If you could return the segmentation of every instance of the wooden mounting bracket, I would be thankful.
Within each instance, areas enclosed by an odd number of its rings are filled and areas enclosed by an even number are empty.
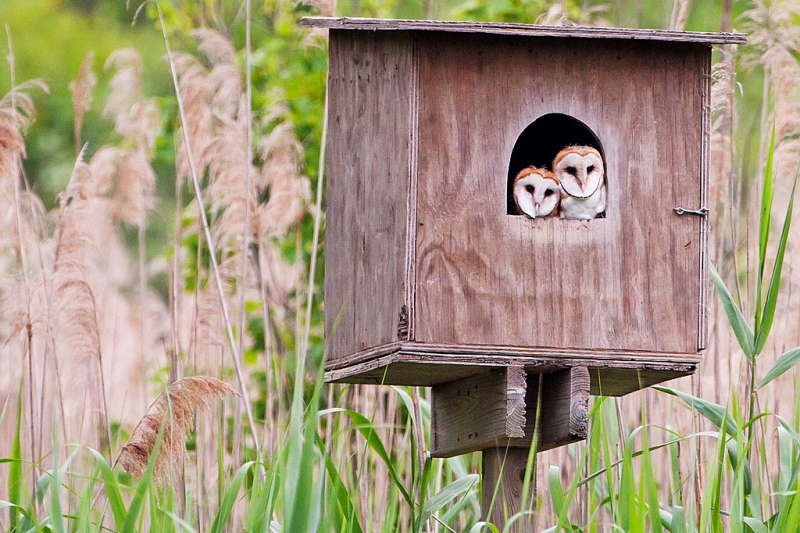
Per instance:
[[[432,456],[437,457],[448,457],[496,447],[531,448],[536,427],[537,405],[541,397],[539,412],[539,439],[537,450],[542,451],[587,438],[589,375],[587,367],[574,367],[546,374],[527,374],[522,366],[509,366],[449,383],[434,386],[432,390]]]

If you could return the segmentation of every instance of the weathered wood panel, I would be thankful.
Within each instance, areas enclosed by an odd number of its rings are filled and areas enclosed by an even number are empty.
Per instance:
[[[477,350],[470,351],[454,346],[448,351],[441,351],[441,346],[420,345],[415,343],[393,343],[360,354],[359,362],[342,361],[342,365],[332,368],[328,367],[325,376],[326,381],[349,383],[432,386],[466,378],[505,366],[522,366],[529,373],[553,372],[560,369],[584,366],[589,370],[591,395],[618,396],[671,379],[688,375],[694,372],[701,359],[701,355],[629,353],[625,352],[547,353],[533,349],[504,349],[500,347],[489,347],[482,353]]]
[[[707,85],[702,77],[710,52],[709,46],[672,43],[573,40],[568,48],[559,40],[530,38],[523,43],[509,36],[419,32],[419,121],[416,328],[414,340],[425,343],[557,347],[578,351],[613,350],[695,354],[698,350],[699,329],[701,218],[675,215],[673,207],[699,208],[701,196],[703,102]],[[607,218],[590,221],[547,219],[534,220],[506,213],[506,176],[508,161],[518,135],[536,118],[547,113],[565,113],[585,123],[599,138],[605,150],[608,187]]]
[[[365,30],[417,30],[500,34],[526,36],[569,37],[638,40],[648,40],[719,44],[745,44],[748,35],[740,33],[681,32],[674,31],[647,29],[607,28],[594,27],[544,26],[526,24],[494,22],[469,22],[381,19],[336,17],[304,17],[301,22],[302,26],[338,29]]]
[[[374,33],[331,31],[329,50],[329,124],[327,165],[325,323],[327,357],[329,361],[397,340],[405,296],[406,259],[410,157],[411,101],[414,94],[412,83],[412,37],[408,34]]]

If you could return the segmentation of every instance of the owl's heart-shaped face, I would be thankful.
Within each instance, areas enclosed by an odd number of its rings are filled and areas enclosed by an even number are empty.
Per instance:
[[[570,196],[577,198],[588,198],[597,192],[604,180],[604,167],[602,158],[598,151],[591,147],[575,146],[565,148],[558,153],[553,163],[553,170],[561,185],[563,191]]]
[[[522,170],[515,178],[513,191],[516,204],[523,213],[532,218],[558,215],[558,206],[560,202],[561,190],[558,181],[552,172],[534,167],[529,167]]]

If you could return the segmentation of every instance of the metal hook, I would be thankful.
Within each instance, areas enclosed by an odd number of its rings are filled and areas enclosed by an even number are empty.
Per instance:
[[[673,210],[679,215],[688,214],[700,216],[706,218],[710,210],[706,207],[702,207],[697,210],[693,210],[680,207],[677,207]]]

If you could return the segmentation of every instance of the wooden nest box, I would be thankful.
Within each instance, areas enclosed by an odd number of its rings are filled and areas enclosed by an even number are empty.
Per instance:
[[[329,29],[329,48],[325,278],[326,379],[337,382],[435,386],[510,367],[522,367],[529,376],[582,366],[588,369],[591,394],[619,395],[695,371],[706,345],[707,260],[709,161],[711,44],[744,43],[745,35],[502,24],[331,18],[309,18],[302,24]],[[549,167],[559,150],[570,145],[593,145],[603,156],[607,194],[604,216],[590,220],[531,218],[516,213],[511,187],[515,175],[528,165]]]

